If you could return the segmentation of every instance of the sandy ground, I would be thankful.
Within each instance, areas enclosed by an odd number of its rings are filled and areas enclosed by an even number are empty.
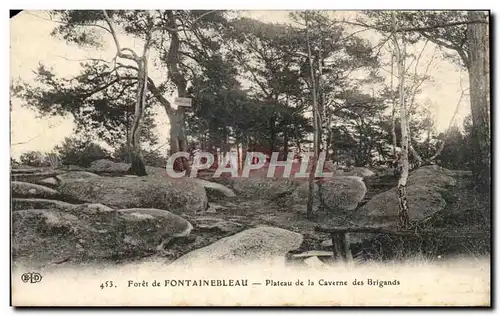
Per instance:
[[[38,283],[23,282],[20,275],[32,271],[24,266],[14,266],[12,276],[14,306],[211,306],[376,306],[490,306],[490,258],[456,258],[443,261],[429,261],[417,259],[407,263],[377,263],[325,266],[310,268],[285,266],[283,258],[277,258],[268,262],[250,263],[243,265],[232,265],[222,264],[209,266],[175,267],[160,261],[149,261],[110,266],[100,265],[71,265],[51,266],[36,271],[44,278]]]

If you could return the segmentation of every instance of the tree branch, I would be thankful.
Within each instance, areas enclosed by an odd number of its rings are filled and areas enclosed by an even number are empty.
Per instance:
[[[162,92],[157,88],[153,80],[149,77],[148,76],[148,80],[147,85],[149,90],[155,97],[164,107],[168,115],[172,115],[173,114],[173,110],[169,101],[164,97]]]
[[[61,24],[66,25],[73,25],[84,26],[97,27],[102,29],[110,33],[111,33],[111,31],[105,27],[97,24],[93,24],[75,23],[70,23],[58,20],[56,20],[49,18],[44,18],[42,17],[25,10],[24,12],[28,14],[36,17],[43,20]]]
[[[469,68],[469,59],[466,53],[462,47],[457,45],[453,45],[445,42],[428,34],[424,32],[420,32],[420,34],[430,41],[440,46],[453,50],[455,50],[459,55],[467,68]]]
[[[110,34],[111,32],[117,51],[117,56],[121,58],[132,60],[138,62],[138,58],[136,53],[130,49],[128,48],[121,48],[117,35],[116,31],[112,22],[106,10],[102,10],[106,21],[110,29]],[[132,55],[128,55],[123,52],[126,51],[132,52]]]
[[[395,28],[391,25],[380,25],[382,26],[371,25],[364,23],[343,20],[337,22],[342,23],[374,29],[383,32],[401,33],[404,32],[419,32],[449,27],[462,25],[475,24],[481,23],[482,24],[488,24],[488,22],[483,21],[479,20],[471,21],[466,21],[445,23],[436,25],[420,27],[413,27]]]
[[[198,17],[193,21],[189,27],[185,27],[179,30],[176,26],[175,28],[171,26],[167,27],[166,26],[162,27],[160,27],[170,32],[176,32],[189,30],[200,20],[204,17],[214,12],[216,12],[219,10],[212,10],[210,11],[205,13]]]

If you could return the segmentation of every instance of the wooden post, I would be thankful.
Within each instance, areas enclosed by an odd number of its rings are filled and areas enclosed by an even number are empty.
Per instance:
[[[348,236],[349,236],[347,232],[345,232],[344,235],[344,249],[346,257],[346,261],[348,262],[352,262],[353,261],[353,257],[351,252],[349,239]]]
[[[332,242],[333,254],[333,258],[336,259],[337,257],[337,253],[335,245],[335,233],[331,233],[330,236]]]
[[[345,234],[343,233],[337,233],[332,235],[332,242],[334,250],[334,255],[337,260],[343,261],[345,262],[347,258],[346,254],[345,243]]]

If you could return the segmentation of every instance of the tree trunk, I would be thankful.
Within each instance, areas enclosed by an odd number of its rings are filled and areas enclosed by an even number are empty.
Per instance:
[[[148,76],[147,71],[147,55],[144,55],[141,61],[138,62],[138,91],[133,124],[131,129],[129,142],[130,152],[129,150],[131,166],[129,170],[129,173],[141,176],[147,175],[145,168],[145,166],[141,152],[141,146],[140,142],[141,128],[146,96],[147,86],[147,80]]]
[[[105,10],[103,10],[104,17],[109,27],[109,30],[112,35],[117,50],[116,57],[121,57],[129,60],[133,60],[137,65],[138,75],[138,86],[133,123],[127,143],[129,147],[129,153],[131,166],[127,172],[140,176],[146,175],[145,166],[141,152],[140,143],[141,128],[146,98],[147,87],[149,82],[148,77],[148,66],[147,62],[148,58],[149,42],[151,34],[147,35],[142,57],[138,57],[135,52],[131,55],[124,53],[120,46],[114,26],[113,22]]]
[[[395,35],[394,36],[394,40],[397,62],[398,66],[400,107],[400,121],[402,138],[401,141],[401,157],[402,171],[397,185],[398,193],[399,211],[398,216],[400,229],[407,229],[409,226],[409,219],[408,204],[406,190],[406,186],[409,173],[409,168],[408,151],[409,147],[408,130],[408,126],[406,109],[404,87],[405,65],[404,61],[406,53],[404,39],[401,48]]]
[[[311,49],[308,34],[308,21],[306,15],[306,38],[310,71],[311,84],[312,88],[313,112],[313,128],[314,132],[313,139],[313,144],[314,156],[312,160],[312,165],[311,170],[309,175],[307,207],[307,217],[310,218],[312,214],[314,197],[314,181],[316,168],[319,155],[320,131],[319,133],[320,126],[318,118],[319,114],[318,112],[318,108],[316,90],[316,81],[314,73],[313,63],[311,53]],[[318,181],[318,188],[320,195],[320,201],[321,199],[321,187]]]
[[[170,124],[170,155],[187,150],[187,142],[185,133],[184,122],[184,108],[177,108],[179,109],[167,112],[169,118]],[[186,165],[187,159],[183,158],[179,158],[175,160],[173,168],[175,171],[179,172],[190,169]]]
[[[270,132],[269,143],[269,147],[268,149],[271,153],[274,152],[274,151],[276,147],[276,115],[273,115],[270,119],[269,124]]]
[[[129,112],[128,108],[126,108],[125,113],[125,122],[126,132],[124,144],[125,144],[125,155],[123,158],[125,163],[130,163],[130,155],[129,153],[131,152],[130,141],[130,119]]]
[[[392,119],[391,132],[392,136],[393,154],[393,159],[395,160],[397,159],[396,150],[397,146],[396,131],[396,99],[394,91],[394,54],[392,54],[391,57],[391,86],[392,108]]]
[[[244,135],[242,135],[241,140],[241,167],[244,168],[246,160],[248,148],[248,137]]]
[[[490,190],[490,160],[491,152],[490,141],[489,95],[490,91],[489,76],[489,34],[487,21],[488,21],[487,15],[483,12],[477,11],[468,11],[469,20],[482,21],[486,23],[480,23],[468,24],[467,36],[469,47],[469,57],[470,65],[469,70],[470,96],[472,120],[472,146],[474,154],[473,173],[477,184],[480,189]]]
[[[168,75],[171,81],[175,84],[178,93],[178,97],[187,97],[187,81],[183,74],[180,71],[178,66],[180,62],[180,53],[179,55],[180,41],[177,29],[177,20],[172,10],[167,10],[166,14],[168,18],[169,33],[171,37],[170,46],[166,58],[166,62],[168,71]],[[171,132],[174,133],[170,135],[171,149],[171,154],[181,151],[187,151],[187,143],[184,128],[185,124],[184,107],[179,107],[175,110],[166,111],[170,119],[175,121],[174,125],[171,122]],[[189,176],[189,160],[183,157],[179,159],[181,163],[180,168]]]
[[[285,160],[287,160],[289,149],[289,138],[288,131],[289,130],[285,129],[284,134],[283,155],[282,159]]]
[[[237,166],[238,174],[239,176],[241,169],[242,171],[243,166],[242,161],[241,149],[240,142],[236,141],[237,160]]]

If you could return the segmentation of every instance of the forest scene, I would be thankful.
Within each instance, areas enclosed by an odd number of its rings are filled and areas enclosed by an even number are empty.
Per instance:
[[[22,70],[11,77],[11,212],[12,260],[40,267],[95,262],[110,264],[150,261],[172,264],[249,261],[278,256],[285,264],[320,267],[337,262],[350,262],[361,265],[373,262],[435,261],[457,257],[489,258],[491,230],[490,13],[482,11],[281,11],[271,14],[226,10],[59,10],[50,11],[24,11],[11,20],[11,49],[23,50],[37,65],[22,68],[23,60],[12,52],[12,57]],[[321,168],[333,176],[318,179],[312,172],[305,178],[285,177],[283,169],[272,164],[291,160],[291,174],[297,173],[304,159],[309,172]],[[171,178],[165,170],[171,156],[184,151],[190,155],[170,161],[175,172],[186,172],[183,177]],[[192,168],[200,152],[210,153],[215,159],[198,170]],[[38,40],[22,37],[37,23],[44,26]],[[245,167],[261,163],[245,177],[241,176]],[[248,153],[263,153],[259,160]],[[29,40],[30,47],[19,46]]]

